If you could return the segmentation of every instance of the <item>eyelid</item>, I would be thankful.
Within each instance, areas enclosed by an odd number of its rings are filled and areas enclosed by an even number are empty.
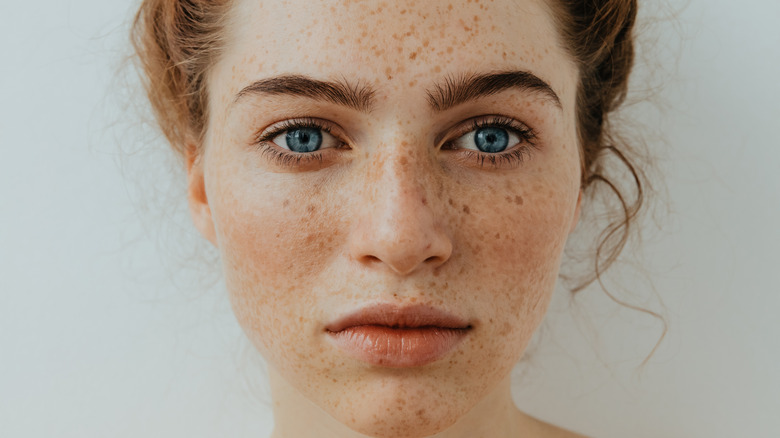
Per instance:
[[[532,158],[533,152],[538,148],[536,140],[536,132],[528,125],[513,118],[500,115],[485,115],[465,120],[448,133],[447,140],[441,143],[440,149],[453,154],[454,159],[466,166],[476,166],[483,169],[487,165],[496,170],[504,170],[515,169],[521,165],[528,159]],[[495,153],[484,152],[474,149],[458,147],[453,147],[456,142],[469,133],[485,127],[499,127],[511,131],[513,135],[517,136],[519,141],[511,147],[503,151]]]
[[[254,136],[254,143],[257,144],[268,142],[272,142],[278,136],[292,129],[304,127],[320,129],[326,133],[329,134],[345,145],[350,143],[349,139],[341,128],[334,123],[327,120],[313,117],[293,117],[276,122],[258,131]]]
[[[436,141],[442,148],[448,145],[470,132],[477,129],[488,126],[497,126],[512,130],[519,136],[521,140],[520,144],[528,144],[535,146],[535,141],[537,136],[535,130],[526,124],[513,118],[507,116],[496,114],[490,114],[471,118],[459,123],[452,129],[448,130],[448,135],[442,136],[444,140]]]

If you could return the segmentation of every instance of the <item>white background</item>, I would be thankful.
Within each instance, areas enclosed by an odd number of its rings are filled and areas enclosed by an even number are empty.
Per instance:
[[[260,365],[233,320],[220,285],[204,287],[203,261],[188,259],[198,241],[182,209],[180,174],[166,172],[164,148],[140,120],[139,111],[126,101],[133,87],[120,63],[128,51],[125,32],[134,6],[96,0],[8,2],[2,6],[0,73],[0,435],[4,437],[163,437],[266,436],[271,427]],[[659,91],[649,102],[636,107],[632,114],[642,120],[667,185],[644,249],[644,272],[619,276],[634,302],[658,310],[652,287],[666,306],[670,332],[646,367],[638,367],[657,339],[661,325],[651,318],[612,305],[597,288],[587,289],[570,304],[567,292],[559,290],[536,347],[522,365],[516,393],[518,404],[535,415],[596,437],[780,437],[780,230],[780,3],[770,0],[673,2],[671,11],[649,0],[645,11],[644,56],[637,77]],[[652,284],[636,281],[643,275],[652,278]]]

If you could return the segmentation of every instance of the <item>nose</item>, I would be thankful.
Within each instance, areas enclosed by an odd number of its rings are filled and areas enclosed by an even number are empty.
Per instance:
[[[367,267],[378,269],[387,268],[401,276],[406,276],[425,269],[432,270],[444,264],[450,257],[453,248],[452,241],[441,221],[444,207],[439,200],[432,197],[436,181],[424,159],[418,159],[403,150],[387,152],[384,156],[373,157],[361,182],[364,192],[359,200],[361,213],[353,227],[349,241],[349,250],[352,258]]]

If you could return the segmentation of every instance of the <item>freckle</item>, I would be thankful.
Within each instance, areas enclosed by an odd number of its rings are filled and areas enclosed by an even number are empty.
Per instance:
[[[426,39],[426,40],[423,41],[422,45],[427,48],[429,46],[430,42],[430,41]]]
[[[447,51],[448,54],[451,54],[453,51],[454,50],[452,46],[449,46],[446,51]]]
[[[496,233],[495,237],[496,239],[500,239],[501,236],[500,233]]]
[[[441,68],[438,64],[436,67],[435,65],[434,72],[437,73],[441,72]]]
[[[516,195],[514,200],[516,204],[521,205],[523,205],[524,201],[522,197],[518,195]]]
[[[338,41],[338,44],[343,45],[344,43],[344,38],[340,38]]]
[[[413,60],[416,59],[417,56],[417,52],[413,52],[409,55],[409,59]]]
[[[448,202],[450,206],[454,206],[455,205],[452,199],[450,198],[449,197]]]
[[[428,203],[426,198],[424,196],[422,199],[422,203],[423,205],[427,205],[427,203]]]
[[[413,80],[409,82],[409,87],[414,87],[412,86],[416,85],[417,81],[415,80]]]
[[[463,212],[467,214],[470,214],[470,208],[466,205],[464,205],[463,208]]]
[[[289,199],[285,199],[283,202],[283,206],[286,207],[288,206],[290,202]]]

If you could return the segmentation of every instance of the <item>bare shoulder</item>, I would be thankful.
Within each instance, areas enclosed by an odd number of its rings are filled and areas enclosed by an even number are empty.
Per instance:
[[[525,420],[530,427],[534,432],[533,436],[540,438],[591,438],[584,435],[573,432],[535,418],[527,415],[525,415]]]

